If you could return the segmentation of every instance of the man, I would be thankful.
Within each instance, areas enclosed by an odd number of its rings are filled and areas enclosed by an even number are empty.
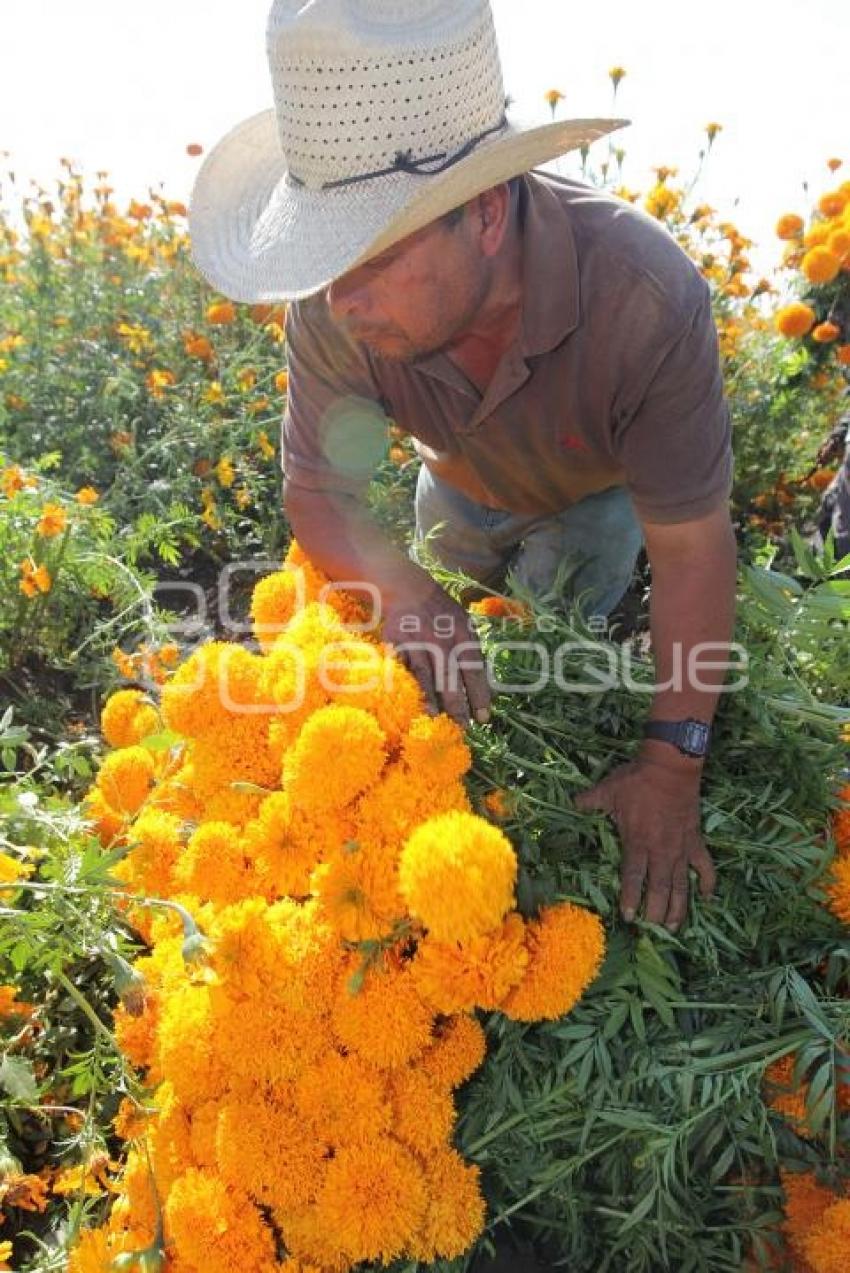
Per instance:
[[[611,813],[623,838],[622,912],[630,920],[644,899],[646,919],[677,929],[687,914],[690,867],[710,894],[715,872],[699,833],[700,776],[722,676],[716,669],[694,677],[692,654],[706,644],[729,642],[734,602],[735,548],[728,512],[730,433],[706,283],[671,238],[644,214],[593,189],[534,173],[534,166],[618,127],[622,121],[569,121],[530,129],[510,125],[487,0],[398,0],[382,6],[371,0],[276,0],[267,37],[277,108],[234,129],[207,159],[193,194],[190,223],[195,261],[220,290],[238,300],[288,299],[289,402],[282,435],[286,511],[301,546],[333,580],[369,582],[380,592],[384,636],[402,648],[432,702],[460,719],[486,720],[490,695],[465,613],[417,563],[395,549],[365,512],[364,493],[384,445],[389,415],[411,432],[424,464],[417,497],[418,536],[445,522],[433,545],[441,558],[487,582],[513,561],[529,582],[545,590],[562,558],[573,568],[573,585],[597,614],[609,611],[626,587],[642,537],[652,569],[651,628],[659,684],[637,756],[579,799],[581,807]],[[442,675],[454,656],[464,675],[455,688]]]

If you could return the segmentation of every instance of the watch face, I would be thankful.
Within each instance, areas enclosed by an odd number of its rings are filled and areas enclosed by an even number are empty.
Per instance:
[[[681,746],[683,750],[692,755],[704,755],[707,749],[709,728],[706,724],[693,720],[683,722],[681,738]]]

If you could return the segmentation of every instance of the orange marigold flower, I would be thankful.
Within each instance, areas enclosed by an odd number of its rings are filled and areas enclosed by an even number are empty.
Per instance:
[[[460,726],[445,714],[434,717],[423,715],[413,720],[402,741],[402,758],[413,773],[427,773],[429,782],[437,786],[447,785],[459,781],[472,765],[472,757]]]
[[[389,1263],[401,1256],[424,1221],[427,1209],[427,1196],[422,1172],[411,1152],[389,1137],[381,1136],[362,1144],[343,1147],[329,1163],[326,1180],[318,1205],[326,1230],[334,1234],[342,1253],[352,1262],[371,1261]]]
[[[550,107],[554,113],[555,109],[560,101],[564,100],[564,95],[559,89],[549,89],[544,95],[544,99]]]
[[[240,1191],[247,1190],[261,1203],[288,1212],[304,1208],[314,1200],[324,1181],[326,1143],[305,1132],[304,1122],[292,1105],[278,1099],[257,1099],[247,1102],[243,1099],[236,1103],[228,1103],[218,1108],[215,1130],[215,1159],[225,1184]],[[351,1069],[352,1075],[357,1065],[353,1063]],[[280,1266],[268,1265],[269,1270]],[[288,1272],[288,1261],[283,1267]]]
[[[845,259],[850,253],[850,230],[846,229],[836,229],[829,233],[826,243],[828,250],[841,259],[843,264]]]
[[[161,398],[165,396],[165,390],[176,383],[176,376],[170,369],[153,369],[148,374],[146,378],[146,383],[152,397],[157,398]]]
[[[829,877],[829,882],[826,889],[829,909],[844,923],[850,926],[850,854],[844,854],[833,863]]]
[[[427,1073],[441,1086],[457,1087],[468,1079],[483,1063],[486,1053],[486,1035],[478,1020],[472,1014],[462,1013],[442,1019],[434,1027],[434,1040],[417,1061],[418,1066]]]
[[[448,1148],[456,1120],[456,1113],[450,1088],[436,1084],[432,1077],[420,1069],[417,1064],[394,1071],[388,1085],[393,1110],[392,1131],[394,1136],[422,1156]]]
[[[513,1019],[527,1021],[558,1018],[571,1010],[598,973],[605,950],[604,930],[599,915],[570,903],[561,903],[543,910],[537,920],[527,926],[529,961],[527,972],[517,988],[511,992],[501,1006],[501,1011]]]
[[[794,1078],[795,1054],[789,1054],[772,1063],[764,1072],[764,1080],[766,1087],[766,1101],[771,1108],[797,1126],[797,1130],[804,1130],[806,1123],[806,1100],[808,1088],[807,1083],[797,1083]]]
[[[842,165],[843,161],[839,158],[831,158],[827,160],[827,166],[831,172],[837,171]]]
[[[187,154],[193,157],[198,156],[203,153],[203,146],[197,143],[189,143],[186,148]]]
[[[140,743],[144,738],[158,731],[160,727],[158,711],[139,689],[128,689],[114,692],[107,701],[101,713],[101,728],[105,738],[113,747],[120,748]]]
[[[840,259],[823,246],[814,246],[803,257],[801,268],[807,279],[814,284],[823,284],[831,282],[837,277],[841,267]]]
[[[417,992],[412,975],[405,966],[397,966],[385,960],[366,973],[361,987],[352,991],[350,983],[356,964],[347,965],[347,975],[343,976],[332,1009],[332,1025],[339,1042],[345,1047],[382,1069],[396,1068],[415,1059],[429,1044],[434,1014],[422,1001]]]
[[[61,505],[49,502],[44,505],[41,516],[36,528],[38,534],[46,538],[54,537],[62,532],[67,524],[67,512]]]
[[[11,465],[3,470],[2,477],[0,477],[0,484],[4,493],[8,498],[12,498],[16,493],[25,488],[26,483],[23,470],[17,465]]]
[[[720,123],[712,122],[705,126],[709,144],[711,145],[723,127]]]
[[[273,1267],[275,1260],[275,1241],[271,1230],[248,1195],[240,1189],[228,1186],[215,1174],[191,1168],[173,1183],[164,1205],[166,1222],[177,1250],[181,1252],[190,1266],[211,1273],[225,1273],[229,1269]]]
[[[154,780],[155,764],[152,754],[143,747],[134,745],[114,752],[106,757],[102,764],[96,780],[97,785],[108,805],[117,812],[136,813],[149,794]]]
[[[828,192],[821,196],[818,202],[818,209],[825,216],[829,218],[839,217],[847,204],[848,200],[846,195],[840,190]]]
[[[521,982],[528,968],[529,958],[525,943],[525,925],[520,914],[513,913],[491,933],[460,943],[435,942],[429,937],[421,942],[412,968],[418,991],[424,1000],[440,1013],[447,1014],[472,1010],[477,1007],[487,1010],[496,1010],[511,990]]]
[[[776,234],[779,239],[784,240],[792,240],[798,238],[803,234],[804,228],[804,221],[799,215],[792,213],[786,213],[781,216],[776,225]]]
[[[188,356],[199,358],[203,361],[208,362],[214,358],[214,350],[208,338],[191,331],[183,332],[183,340],[184,350]]]
[[[498,820],[504,820],[513,814],[515,803],[513,797],[502,788],[496,788],[486,793],[483,799],[484,807],[490,816]]]
[[[0,1181],[0,1206],[35,1212],[44,1212],[48,1204],[48,1182],[39,1175],[11,1171],[4,1173]]]
[[[117,1112],[112,1121],[115,1133],[121,1140],[130,1140],[139,1138],[149,1129],[151,1120],[155,1115],[155,1111],[147,1110],[128,1097],[123,1097]]]
[[[801,1241],[802,1251],[815,1273],[846,1273],[848,1257],[850,1250],[850,1199],[841,1199],[832,1203],[823,1213],[812,1229]]]
[[[398,891],[395,851],[384,846],[364,845],[352,842],[333,855],[330,860],[318,866],[311,880],[312,890],[319,900],[319,912],[343,940],[356,943],[381,938],[390,934],[396,922],[405,915],[405,907]]]
[[[94,505],[100,498],[98,491],[93,487],[87,486],[79,489],[76,493],[75,498],[78,503],[85,506]]]
[[[21,579],[19,583],[20,591],[30,599],[39,593],[46,594],[52,586],[52,578],[45,566],[41,564],[36,567],[31,559],[26,559],[20,564]]]
[[[371,1137],[391,1129],[391,1108],[387,1095],[383,1076],[379,1070],[355,1055],[342,1055],[334,1050],[315,1063],[304,1068],[296,1083],[294,1101],[298,1113],[313,1135],[324,1145],[337,1146],[359,1142],[368,1143]]]
[[[275,388],[281,393],[286,393],[288,390],[288,385],[289,381],[288,370],[284,369],[277,373],[274,379]]]
[[[233,323],[236,317],[236,310],[234,304],[229,301],[219,301],[208,305],[205,315],[207,322],[213,325],[227,325]]]
[[[235,479],[235,472],[232,461],[229,456],[223,456],[219,460],[215,467],[216,478],[221,486],[225,488],[232,487]]]
[[[816,316],[813,310],[807,305],[801,302],[792,302],[779,310],[775,316],[775,324],[779,332],[785,337],[801,337],[807,334],[814,325]]]
[[[838,799],[843,804],[832,814],[832,830],[838,852],[843,855],[850,854],[850,782],[842,786],[836,794]],[[848,741],[850,741],[850,731],[848,731]]]
[[[402,849],[399,870],[400,887],[411,913],[422,922],[436,941],[448,942],[463,941],[486,934],[498,926],[512,906],[517,870],[516,856],[510,843],[500,830],[477,816],[460,812],[448,812],[429,819],[415,830]]]
[[[18,988],[11,985],[0,985],[0,1018],[19,1015],[24,1016],[32,1015],[35,1009],[33,1005],[17,1000]]]
[[[824,344],[833,342],[838,339],[841,333],[841,329],[835,324],[831,322],[823,322],[814,327],[811,333],[812,338],[815,342]]]
[[[426,1184],[428,1200],[426,1215],[412,1242],[408,1244],[408,1252],[415,1260],[430,1263],[438,1259],[457,1260],[466,1253],[483,1231],[486,1211],[480,1183],[480,1167],[465,1162],[453,1148],[447,1147],[428,1155],[422,1163]]]
[[[785,1222],[783,1226],[784,1233],[796,1254],[802,1255],[802,1243],[819,1221],[828,1207],[835,1201],[835,1195],[831,1190],[819,1184],[813,1172],[795,1173],[781,1171],[780,1176],[785,1196]]]

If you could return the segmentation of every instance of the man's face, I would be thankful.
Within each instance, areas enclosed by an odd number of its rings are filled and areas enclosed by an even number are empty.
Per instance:
[[[490,275],[490,262],[479,249],[474,232],[473,219],[466,212],[459,223],[435,222],[405,239],[372,260],[336,280],[326,293],[332,319],[348,333],[381,357],[407,363],[446,348],[470,326],[486,294]]]

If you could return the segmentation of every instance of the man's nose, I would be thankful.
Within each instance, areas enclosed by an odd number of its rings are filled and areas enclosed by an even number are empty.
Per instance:
[[[331,316],[337,322],[364,317],[368,314],[370,305],[366,281],[356,270],[334,281],[327,289],[326,297]]]

